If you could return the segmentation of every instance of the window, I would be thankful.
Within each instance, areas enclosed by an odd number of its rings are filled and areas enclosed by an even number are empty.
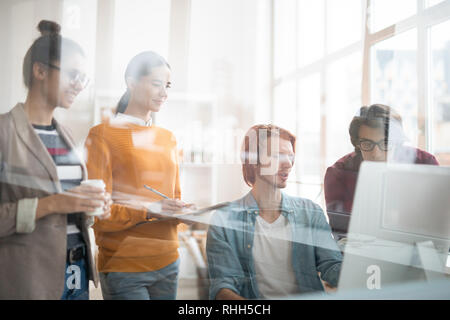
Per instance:
[[[379,103],[390,105],[400,113],[403,119],[405,132],[411,144],[434,154],[442,165],[450,165],[450,151],[447,144],[450,138],[449,120],[450,116],[449,94],[450,76],[449,62],[450,38],[447,31],[450,26],[450,1],[435,1],[431,0],[409,1],[398,1],[368,0],[366,20],[371,20],[371,32],[365,35],[367,49],[364,58],[365,71],[371,75],[364,74],[363,78],[368,79],[370,85],[364,86],[362,94],[364,104]],[[402,10],[392,10],[396,5],[401,6]],[[390,6],[390,10],[385,6]]]
[[[371,21],[370,25],[371,27],[371,31],[375,32],[392,25],[404,19],[414,15],[417,11],[417,1],[405,0],[398,0],[394,1],[386,0],[371,0],[370,3],[370,12],[369,10]]]
[[[347,0],[344,6],[341,1],[334,1],[328,0],[326,10],[327,40],[327,46],[328,52],[332,52],[351,44],[361,39],[362,29],[362,8],[360,0]]]
[[[113,78],[116,82],[114,84],[116,88],[124,88],[123,76],[128,61],[137,53],[146,50],[151,50],[157,52],[167,58],[169,45],[170,1],[140,0],[115,0],[114,42],[113,57],[114,74]],[[131,38],[130,34],[134,35]]]
[[[332,0],[301,0],[297,1],[273,1],[273,35],[274,55],[272,119],[277,124],[295,132],[299,138],[296,166],[297,193],[301,196],[311,196],[314,184],[322,182],[326,168],[347,153],[353,151],[348,132],[348,125],[361,106],[379,103],[390,105],[402,115],[405,133],[409,139],[409,144],[433,153],[444,166],[450,164],[450,151],[446,143],[450,138],[450,39],[448,35],[450,15],[450,1],[422,0],[418,1],[404,0],[393,1],[383,0],[349,1],[343,6]],[[364,35],[365,25],[369,27]],[[294,124],[293,115],[298,119]]]
[[[325,0],[310,1],[306,0],[302,0],[298,1],[297,26],[297,60],[299,66],[305,66],[323,57],[324,53],[324,28],[325,24],[324,7]]]
[[[281,76],[291,71],[295,70],[296,65],[295,48],[292,43],[295,43],[296,16],[295,12],[296,4],[296,0],[287,0],[285,1],[276,1],[274,10],[275,30],[275,41],[274,45],[275,57],[274,63],[275,75],[277,77]]]
[[[348,127],[353,117],[360,108],[361,100],[361,72],[362,58],[360,52],[355,52],[332,62],[327,69],[326,104],[326,134],[325,138],[327,143],[327,149],[325,161],[326,166],[330,166],[339,158],[348,153],[353,151],[353,147],[350,142]]]
[[[450,138],[450,36],[448,32],[450,25],[450,21],[448,21],[434,26],[430,28],[430,41],[431,51],[430,58],[431,62],[430,77],[430,108],[432,132],[433,138],[431,148],[437,155],[441,163],[450,163],[450,146],[449,142]]]
[[[273,85],[274,98],[272,109],[272,118],[274,123],[290,130],[298,136],[295,174],[296,194],[309,198],[321,203],[323,177],[327,166],[352,149],[347,130],[349,122],[360,106],[362,51],[362,38],[363,6],[360,0],[347,1],[345,7],[334,0],[301,0],[297,1],[273,1],[274,9],[274,60]]]
[[[309,107],[299,108],[297,115],[297,132],[298,139],[296,153],[297,183],[299,192],[306,197],[316,201],[320,191],[321,182],[319,178],[321,174],[321,146],[320,142],[321,132],[321,123],[322,119],[321,112],[321,79],[319,73],[315,73],[299,80],[298,85],[299,105]]]
[[[427,0],[426,3],[427,7],[430,7],[441,3],[445,1],[446,0]]]
[[[417,82],[417,30],[413,29],[378,43],[372,47],[371,56],[371,103],[381,103],[391,106],[402,115],[404,129],[407,136],[413,145],[417,145],[416,133],[418,132],[418,118],[417,99],[418,93]]]

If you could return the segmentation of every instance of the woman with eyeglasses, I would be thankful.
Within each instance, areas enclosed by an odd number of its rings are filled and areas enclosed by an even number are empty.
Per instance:
[[[350,123],[349,132],[352,145],[355,147],[355,151],[340,158],[337,162],[327,169],[324,183],[327,212],[339,213],[349,215],[351,211],[359,169],[362,161],[385,161],[401,163],[408,163],[438,165],[438,162],[434,156],[420,149],[403,145],[407,140],[403,131],[401,116],[394,110],[388,106],[380,104],[374,104],[369,107],[363,106],[360,110],[359,115],[354,117]],[[344,226],[334,224],[334,219],[329,218],[334,235],[339,238],[344,237],[347,231]]]
[[[54,110],[58,107],[68,109],[88,82],[85,70],[85,55],[78,43],[60,36],[60,25],[50,21],[40,21],[38,28],[42,35],[36,39],[26,54],[23,63],[23,77],[28,93],[24,103],[19,103],[8,113],[0,115],[0,299],[89,299],[89,280],[98,280],[91,250],[88,227],[92,219],[84,213],[99,209],[103,211],[101,218],[109,217],[110,196],[101,189],[80,184],[86,177],[85,165],[75,152],[75,145],[66,128],[53,118]]]

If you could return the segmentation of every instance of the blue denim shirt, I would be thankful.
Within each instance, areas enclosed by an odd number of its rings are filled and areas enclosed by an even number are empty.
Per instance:
[[[260,210],[250,191],[246,196],[231,203],[229,207],[219,210],[212,216],[208,232],[206,248],[210,281],[209,299],[214,299],[219,291],[224,288],[228,288],[246,298],[253,299],[261,299],[258,289],[255,276],[255,269],[252,252],[256,218]],[[288,219],[292,234],[292,264],[296,279],[301,293],[316,291],[325,291],[317,273],[321,272],[321,278],[333,286],[337,286],[342,259],[341,252],[332,236],[330,228],[320,207],[312,201],[296,197],[292,197],[282,193],[281,210],[282,215]]]

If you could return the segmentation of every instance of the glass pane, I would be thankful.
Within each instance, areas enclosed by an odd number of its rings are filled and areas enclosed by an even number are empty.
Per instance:
[[[299,195],[299,187],[297,183],[296,177],[298,176],[297,171],[298,171],[296,166],[294,165],[291,169],[289,176],[288,182],[286,188],[282,190],[288,194],[289,194],[297,196]],[[295,161],[299,160],[298,156],[297,151]],[[295,134],[295,132],[292,133]]]
[[[321,156],[320,152],[321,148],[321,137],[320,133],[321,127],[321,99],[320,74],[314,74],[300,80],[298,86],[299,102],[297,116],[297,136],[298,140],[296,153],[297,183],[299,187],[300,196],[319,202],[321,178],[321,169],[320,171]]]
[[[415,28],[409,31],[393,37],[377,44],[372,48],[371,57],[371,103],[379,103],[389,105],[402,115],[405,133],[413,145],[417,145],[418,121],[417,96],[417,32]]]
[[[146,0],[115,0],[114,40],[113,62],[114,70],[114,78],[116,87],[125,87],[123,79],[123,73],[127,64],[133,56],[140,52],[147,50],[152,50],[167,58],[169,43],[170,2],[166,1]]]
[[[288,82],[284,82],[277,86],[274,91],[274,124],[278,126],[282,127],[294,133],[296,132],[296,122],[295,118],[296,112],[296,102],[295,81]]]
[[[353,117],[359,109],[361,105],[361,79],[362,57],[360,51],[351,55],[341,59],[331,64],[327,71],[327,82],[326,119],[326,165],[330,166],[343,156],[348,153],[353,151],[348,132],[349,125]]]
[[[426,0],[426,6],[429,7],[436,5],[445,1],[446,0]]]
[[[397,0],[393,1],[389,0],[371,0],[371,31],[375,32],[394,24],[417,13],[417,0]]]
[[[441,164],[450,165],[450,75],[450,35],[448,31],[450,28],[450,21],[435,26],[430,29],[431,51],[431,95],[433,120],[432,149],[436,154]]]
[[[321,58],[324,53],[324,18],[325,14],[324,7],[324,0],[300,0],[298,3],[298,17],[297,21],[298,25],[298,46],[297,53],[299,66],[303,66]]]
[[[274,74],[276,78],[295,70],[296,66],[295,48],[296,12],[296,0],[285,0],[283,1],[275,1],[274,18],[274,57],[275,55],[274,64]]]
[[[360,40],[362,27],[362,2],[359,0],[346,0],[344,6],[342,1],[331,0],[327,2],[327,51],[332,52]]]
[[[62,29],[62,34],[67,37],[79,43],[86,52],[95,52],[96,46],[96,21],[97,17],[96,6],[89,0],[78,1],[74,0],[66,0],[63,4]],[[64,111],[62,108],[56,108],[55,113],[60,121],[64,121],[68,127],[72,130],[73,136],[76,141],[83,139],[87,136],[90,127],[86,126],[86,121],[91,121],[93,117],[91,113],[92,107],[90,103],[90,99],[94,90],[95,78],[95,56],[91,54],[86,54],[88,74],[90,78],[89,86],[82,91],[69,109]],[[83,152],[80,144],[79,153]],[[64,67],[62,61],[61,66]]]
[[[275,88],[274,95],[274,124],[278,126],[288,130],[295,135],[296,133],[296,81],[290,81],[288,82],[284,82]],[[297,194],[298,190],[297,185],[291,182],[287,184],[286,192],[292,194]],[[289,180],[291,181],[296,179],[295,165],[291,171]]]

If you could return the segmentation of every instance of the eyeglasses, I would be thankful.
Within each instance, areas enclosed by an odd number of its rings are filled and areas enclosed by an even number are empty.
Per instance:
[[[371,151],[374,149],[375,145],[377,145],[381,151],[388,151],[392,149],[393,145],[393,142],[389,143],[387,139],[384,139],[377,142],[367,139],[360,139],[359,144],[360,149],[363,151]]]
[[[74,84],[79,83],[81,85],[83,89],[86,88],[89,83],[90,79],[89,78],[86,74],[81,73],[76,70],[63,70],[64,72],[68,77],[71,85],[76,85]],[[60,67],[49,63],[45,64],[50,67],[59,71],[62,71]]]
[[[280,162],[285,162],[294,163],[295,159],[295,155],[293,154],[285,154],[275,153],[270,156],[271,158]]]

